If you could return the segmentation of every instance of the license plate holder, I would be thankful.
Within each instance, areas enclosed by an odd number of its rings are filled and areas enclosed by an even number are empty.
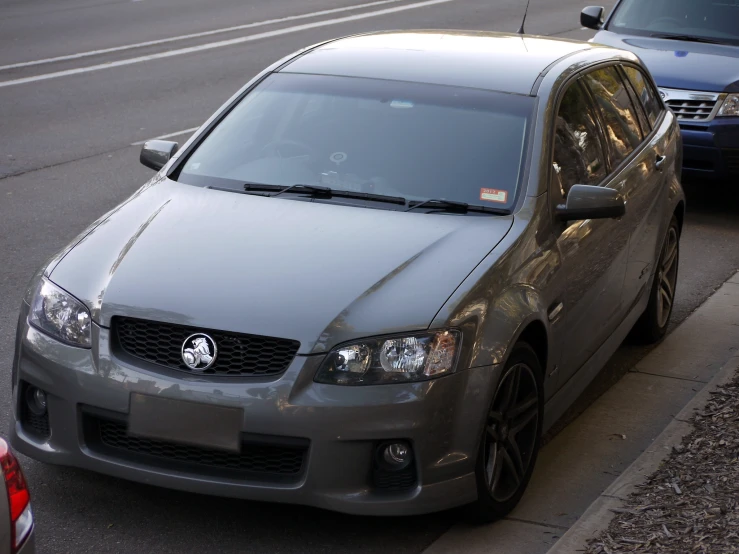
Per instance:
[[[141,437],[210,448],[240,453],[243,410],[244,409],[161,397],[137,393],[132,393],[130,397],[130,407],[128,423],[128,434]]]

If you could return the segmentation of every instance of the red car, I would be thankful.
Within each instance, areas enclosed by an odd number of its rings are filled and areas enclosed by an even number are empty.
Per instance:
[[[31,508],[29,491],[22,471],[19,462],[11,452],[6,442],[0,438],[0,467],[2,471],[2,479],[0,479],[0,554],[31,554],[35,551],[33,535],[34,529],[34,522]]]

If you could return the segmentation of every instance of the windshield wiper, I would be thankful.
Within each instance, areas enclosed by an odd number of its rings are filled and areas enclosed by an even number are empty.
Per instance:
[[[220,191],[236,193],[241,194],[255,195],[265,197],[269,197],[273,195],[267,194],[261,194],[254,192],[246,191],[244,190],[225,187],[220,187],[212,185],[208,185],[203,188]],[[283,186],[279,188],[284,188]]]
[[[406,199],[402,197],[397,197],[379,194],[358,192],[339,190],[331,189],[330,196],[341,198],[357,199],[377,202],[381,202],[399,205],[406,205]]]
[[[265,195],[272,197],[285,193],[290,192],[301,194],[307,194],[314,198],[342,198],[355,199],[401,205],[406,205],[406,199],[402,197],[397,197],[378,194],[335,189],[327,187],[311,185],[299,184],[288,186],[274,185],[255,183],[246,183],[243,187],[245,193],[252,194],[252,191],[267,192],[275,191],[277,194]]]
[[[331,189],[327,187],[300,184],[296,184],[288,186],[272,185],[257,183],[246,183],[242,186],[246,192],[253,191],[277,191],[276,193],[268,196],[274,197],[282,194],[288,192],[303,193],[307,193],[313,196],[330,196],[331,192]]]
[[[694,36],[688,35],[673,34],[661,33],[654,33],[649,36],[656,38],[694,42],[702,43],[715,44],[726,44],[718,40]]]
[[[206,188],[231,192],[237,192],[240,194],[253,194],[257,196],[263,196],[272,197],[289,192],[293,192],[297,194],[307,194],[313,198],[351,198],[357,200],[366,200],[369,202],[383,202],[387,204],[396,204],[400,206],[405,206],[407,200],[401,196],[389,196],[382,194],[374,194],[370,192],[356,192],[349,190],[334,189],[327,187],[322,187],[315,185],[305,185],[299,184],[291,185],[286,187],[281,185],[267,185],[260,183],[246,183],[243,190],[225,188],[210,186]],[[274,190],[275,194],[258,194],[261,192],[273,192]]]
[[[294,189],[298,192],[308,192],[315,195],[324,194],[329,194],[331,190],[326,187],[313,186],[298,184],[289,186],[271,185],[256,183],[247,183],[243,185],[243,190],[236,189],[211,185],[206,186],[205,188],[214,190],[267,197],[273,197],[283,193],[288,192]],[[255,191],[261,191],[266,192],[277,191],[276,194],[261,194]]]
[[[501,208],[473,205],[461,202],[439,199],[430,199],[422,201],[415,201],[407,202],[405,198],[371,193],[357,192],[312,185],[296,184],[288,186],[265,184],[251,182],[243,184],[243,190],[221,187],[210,185],[204,188],[222,191],[266,197],[275,197],[281,194],[291,192],[302,194],[307,194],[313,198],[347,198],[395,204],[409,207],[405,211],[410,211],[424,206],[434,211],[444,211],[456,213],[466,213],[470,212],[487,213],[499,215],[510,215],[510,210]],[[260,194],[260,192],[275,192],[275,194]]]
[[[327,187],[323,187],[308,185],[299,184],[295,184],[286,187],[270,196],[275,197],[287,192],[293,191],[294,192],[308,192],[315,196],[322,195],[328,195],[330,198],[331,189]]]
[[[486,206],[472,205],[462,202],[439,199],[430,199],[423,201],[415,201],[409,202],[408,207],[405,211],[410,211],[422,207],[427,207],[432,210],[439,210],[456,213],[466,213],[470,212],[489,213],[499,215],[509,215],[511,210],[500,208],[490,207]]]

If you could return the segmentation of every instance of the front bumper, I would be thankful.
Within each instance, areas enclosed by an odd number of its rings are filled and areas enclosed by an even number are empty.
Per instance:
[[[683,176],[701,179],[720,179],[739,178],[739,118],[731,118],[718,118],[708,123],[690,122],[681,121],[680,124],[684,146],[683,167]]]
[[[130,480],[193,492],[266,501],[305,504],[348,513],[375,515],[409,515],[439,511],[474,501],[477,497],[474,469],[484,419],[499,372],[499,366],[463,370],[447,377],[421,383],[360,387],[343,387],[312,382],[321,357],[298,356],[283,375],[270,379],[206,379],[155,366],[138,367],[116,357],[111,351],[110,329],[95,327],[92,351],[66,346],[27,325],[27,308],[24,304],[19,321],[13,372],[13,407],[9,438],[14,448],[24,454],[44,462],[79,467]],[[172,463],[115,448],[99,448],[99,421],[117,421],[117,437],[124,435],[130,395],[134,392],[244,408],[243,436],[268,440],[274,444],[295,443],[307,445],[301,471],[281,480],[237,471],[211,471],[207,467],[181,463],[192,450],[178,450],[178,445],[167,445],[156,453],[186,452]],[[382,488],[372,479],[375,449],[382,440],[407,440],[414,450],[414,479],[403,487]],[[49,433],[40,435],[24,420],[22,387],[31,385],[47,391]]]

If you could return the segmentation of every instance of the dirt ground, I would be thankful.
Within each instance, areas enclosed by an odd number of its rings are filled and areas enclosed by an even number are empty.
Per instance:
[[[604,533],[589,543],[587,554],[611,554],[629,552],[671,554],[714,553],[739,552],[739,374],[731,383],[720,388],[711,395],[711,399],[703,411],[695,414],[692,420],[695,429],[671,453],[658,470],[631,496]]]

